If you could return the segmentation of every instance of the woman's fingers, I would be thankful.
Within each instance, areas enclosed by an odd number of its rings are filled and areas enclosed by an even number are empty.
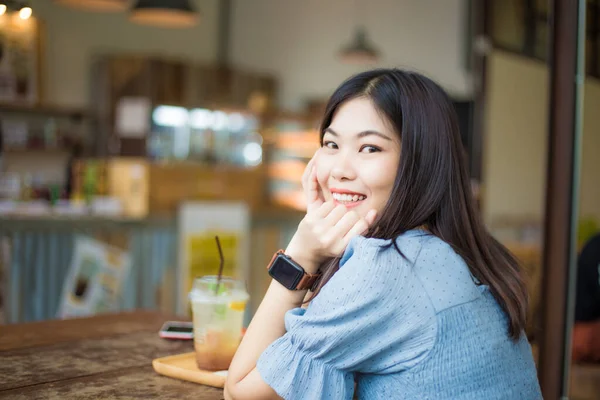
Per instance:
[[[371,209],[363,219],[357,212],[344,210],[345,212],[339,217],[341,211],[339,206],[330,212],[326,220],[329,218],[328,222],[337,220],[331,228],[327,230],[323,242],[329,244],[329,248],[331,255],[338,255],[343,253],[351,239],[356,236],[366,233],[371,225],[374,221],[376,216],[376,211]]]
[[[328,257],[340,255],[346,248],[350,240],[355,236],[364,234],[374,222],[376,217],[376,210],[370,210],[365,217],[361,217],[356,211],[350,211],[344,206],[340,204],[336,206],[332,200],[324,203],[307,216],[307,223],[312,227],[309,235],[317,239],[320,254]]]
[[[354,224],[347,232],[342,239],[343,248],[342,252],[346,248],[352,238],[358,235],[361,235],[367,232],[369,228],[373,223],[376,217],[376,210],[370,210],[364,218],[359,218]]]
[[[319,150],[317,150],[314,154],[310,161],[307,164],[303,173],[302,180],[302,184],[304,188],[307,188],[308,183],[310,178],[310,176],[313,170],[313,167],[315,167],[317,156],[319,152]]]
[[[326,226],[330,228],[336,225],[342,218],[347,212],[347,208],[342,205],[336,205],[338,206],[334,206],[333,210],[331,210],[329,214],[325,216],[324,221]]]
[[[344,235],[343,239],[346,245],[348,244],[351,239],[355,236],[360,235],[366,233],[369,228],[369,224],[364,218],[360,218],[362,219],[357,220],[350,229],[348,229],[346,234]]]
[[[322,205],[324,201],[319,183],[318,182],[316,172],[316,166],[314,166],[309,177],[309,180],[305,189],[306,194],[307,198],[307,211],[311,212],[313,211]]]
[[[355,212],[345,212],[340,219],[331,227],[327,234],[327,236],[331,238],[335,238],[335,242],[341,242],[344,238],[362,218]],[[330,215],[334,213],[332,212]]]
[[[307,197],[309,204],[313,203],[318,197],[318,191],[319,187],[318,182],[316,178],[316,168],[313,166],[308,179],[306,187],[307,191]]]
[[[367,214],[365,217],[365,219],[369,226],[370,226],[374,223],[377,216],[377,210],[373,209],[371,209]]]
[[[322,219],[329,215],[336,207],[333,201],[327,201],[329,202],[325,202],[319,206],[313,211],[311,220],[312,219],[317,220]]]
[[[314,161],[316,154],[315,152],[315,156],[313,156],[306,166],[301,181],[304,188],[306,188],[311,174],[314,166]]]

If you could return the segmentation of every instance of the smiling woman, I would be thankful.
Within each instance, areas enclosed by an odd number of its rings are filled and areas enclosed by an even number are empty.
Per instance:
[[[394,132],[391,124],[381,117],[370,98],[360,97],[343,104],[337,111],[331,125],[325,128],[322,138],[322,147],[316,163],[317,179],[325,200],[333,199],[336,204],[343,204],[354,209],[363,217],[371,209],[382,211],[390,196],[400,156],[400,138]]]
[[[474,207],[454,107],[439,85],[416,73],[392,69],[363,72],[347,80],[334,92],[328,104],[321,127],[321,146],[307,167],[303,180],[309,209],[284,253],[273,258],[268,273],[274,278],[232,362],[225,391],[226,399],[352,399],[356,386],[359,399],[387,398],[402,399],[428,398],[461,400],[482,399],[541,399],[541,395],[529,343],[523,332],[528,299],[519,266],[512,255],[487,233]],[[308,308],[301,308],[308,289],[313,290]]]

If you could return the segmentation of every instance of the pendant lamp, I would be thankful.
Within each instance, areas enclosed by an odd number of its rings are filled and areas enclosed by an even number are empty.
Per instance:
[[[363,27],[358,27],[355,32],[352,41],[340,51],[340,59],[344,62],[350,64],[374,64],[380,59],[379,51],[374,46],[370,44],[367,36],[366,31]]]
[[[119,12],[126,11],[128,6],[128,0],[54,0],[55,3],[61,5],[73,8],[87,10],[87,11],[108,12]]]
[[[162,27],[177,28],[184,28],[193,26],[197,24],[199,18],[199,14],[192,6],[189,0],[137,0],[131,10],[130,19],[133,22],[146,25],[150,25]]]

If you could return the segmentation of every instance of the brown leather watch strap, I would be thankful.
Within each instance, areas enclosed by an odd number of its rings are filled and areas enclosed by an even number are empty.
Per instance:
[[[298,284],[296,288],[296,290],[301,290],[312,289],[316,281],[320,278],[321,274],[309,274],[305,272],[303,276]]]

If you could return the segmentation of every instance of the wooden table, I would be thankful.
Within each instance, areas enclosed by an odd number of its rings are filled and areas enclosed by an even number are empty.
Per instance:
[[[99,399],[154,398],[208,400],[223,399],[222,390],[169,378],[156,374],[151,366],[153,358],[193,351],[192,341],[172,341],[159,338],[157,333],[164,321],[177,318],[154,312],[136,311],[132,312],[60,321],[48,321],[24,324],[0,326],[0,399]]]

